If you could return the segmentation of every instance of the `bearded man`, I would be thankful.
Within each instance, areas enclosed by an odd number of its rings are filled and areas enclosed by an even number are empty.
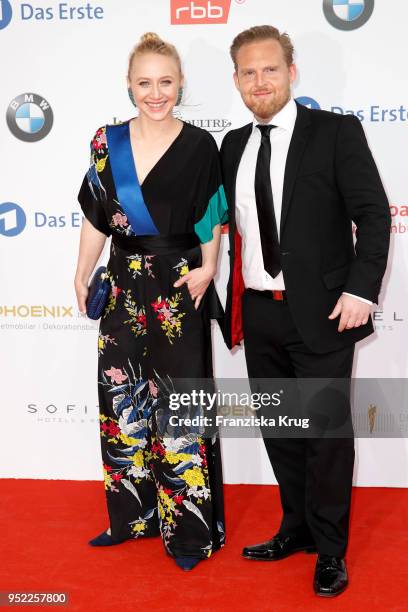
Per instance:
[[[245,355],[252,390],[259,389],[259,379],[316,379],[345,381],[346,395],[337,394],[330,381],[320,399],[320,410],[334,413],[334,421],[342,411],[340,422],[351,421],[349,391],[355,343],[373,332],[371,305],[377,303],[388,254],[390,227],[389,204],[359,119],[354,116],[309,109],[294,101],[290,88],[297,75],[290,37],[271,26],[256,26],[239,34],[232,43],[231,54],[235,69],[234,81],[244,103],[254,116],[253,122],[226,134],[221,149],[224,185],[229,206],[230,272],[227,295],[225,338],[230,349],[244,339]],[[348,584],[345,556],[348,539],[350,505],[354,459],[354,433],[351,425],[348,435],[317,435],[313,437],[270,437],[263,432],[265,446],[279,486],[283,514],[278,533],[266,542],[244,548],[243,557],[253,560],[279,560],[298,551],[318,552],[313,584],[316,595],[329,597],[342,593]],[[354,246],[352,222],[356,225],[356,242]]]

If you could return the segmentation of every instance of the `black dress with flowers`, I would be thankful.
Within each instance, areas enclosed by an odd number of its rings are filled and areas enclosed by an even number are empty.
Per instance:
[[[172,283],[202,262],[200,245],[163,254],[132,251],[122,248],[114,241],[114,237],[163,236],[194,234],[202,244],[212,239],[212,227],[227,220],[227,207],[221,179],[218,151],[214,138],[205,131],[184,122],[179,134],[139,186],[130,143],[129,121],[99,128],[91,142],[91,162],[82,184],[78,197],[84,215],[100,231],[112,237],[107,272],[111,285],[110,297],[100,320],[98,343],[98,386],[103,470],[111,532],[113,540],[161,535],[167,552],[174,556],[208,557],[224,543],[224,517],[219,439],[205,437],[201,429],[171,428],[164,408],[177,380],[212,379],[210,316],[206,303],[208,289],[197,311],[185,283],[177,289]]]

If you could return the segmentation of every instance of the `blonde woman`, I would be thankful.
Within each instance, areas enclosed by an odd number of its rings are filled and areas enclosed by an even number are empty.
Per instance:
[[[129,95],[138,110],[138,115],[120,124],[100,127],[91,141],[91,165],[83,181],[78,198],[84,214],[75,284],[79,309],[85,313],[89,279],[108,236],[112,237],[107,273],[111,286],[109,298],[100,321],[98,344],[98,381],[102,453],[110,528],[89,542],[94,546],[112,545],[128,540],[161,535],[166,550],[183,570],[191,569],[225,543],[221,469],[219,444],[195,430],[170,426],[168,415],[169,395],[176,389],[179,380],[212,379],[210,319],[221,315],[213,281],[216,270],[222,224],[227,220],[227,207],[221,180],[218,149],[210,133],[174,118],[172,111],[182,95],[183,77],[179,55],[174,46],[161,40],[156,34],[146,33],[131,53],[127,78]]]

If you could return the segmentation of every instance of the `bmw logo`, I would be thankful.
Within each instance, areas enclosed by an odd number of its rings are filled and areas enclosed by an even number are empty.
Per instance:
[[[364,25],[371,16],[374,9],[374,0],[323,0],[323,12],[328,22],[334,27],[341,30],[354,30]]]
[[[1,30],[8,26],[11,20],[12,16],[12,8],[10,3],[9,0],[0,0],[0,30]]]
[[[0,235],[11,237],[18,235],[23,231],[26,225],[26,216],[22,207],[15,203],[9,202],[0,203]]]
[[[6,115],[7,124],[10,130],[15,137],[26,142],[34,142],[42,139],[47,136],[51,129],[53,124],[53,112],[48,102],[41,96],[31,93],[25,93],[18,96],[10,102]]]
[[[321,109],[320,105],[317,101],[310,97],[304,96],[300,96],[302,97],[297,97],[296,100],[298,103],[311,109]]]

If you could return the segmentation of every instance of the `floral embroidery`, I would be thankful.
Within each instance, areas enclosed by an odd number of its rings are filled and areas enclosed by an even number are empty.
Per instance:
[[[200,434],[191,432],[179,437],[168,436],[166,412],[161,406],[165,405],[174,386],[170,378],[161,378],[155,371],[155,378],[142,379],[140,365],[138,378],[135,374],[130,360],[128,360],[129,368],[113,365],[102,371],[99,384],[105,386],[112,401],[112,416],[100,415],[101,436],[106,439],[108,463],[104,463],[105,489],[115,494],[125,489],[135,497],[140,507],[140,515],[129,520],[130,534],[135,538],[155,533],[159,526],[166,549],[171,552],[170,542],[180,521],[192,516],[206,526],[210,533],[208,506],[205,501],[211,502],[205,441]],[[147,510],[143,507],[137,486],[142,482],[154,481],[157,491],[157,501],[153,507]],[[212,551],[212,541],[201,547],[202,553],[209,557]],[[223,525],[219,522],[217,527],[223,539]],[[158,423],[158,419],[164,423],[164,430]],[[160,482],[156,479],[160,473]]]
[[[183,513],[176,506],[181,504],[182,496],[177,496],[169,497],[173,490],[164,488],[163,486],[159,486],[158,505],[160,523],[164,544],[167,546],[172,535],[174,535],[174,531],[177,526],[177,523],[174,517],[183,516]]]
[[[108,314],[110,312],[114,310],[116,306],[117,299],[119,295],[122,291],[122,289],[116,286],[115,281],[111,272],[107,270],[106,276],[109,280],[111,284],[111,291],[109,295],[108,302],[105,308],[102,318],[105,318]]]
[[[131,255],[126,257],[128,261],[128,270],[132,272],[132,277],[135,279],[137,275],[141,276],[142,272],[141,273],[142,265],[142,255],[136,254],[135,255]]]
[[[181,337],[182,333],[181,326],[181,319],[185,316],[185,312],[179,312],[178,307],[182,299],[181,292],[175,294],[172,298],[166,298],[162,299],[160,295],[155,302],[151,302],[151,305],[156,314],[156,318],[161,322],[161,327],[165,333],[170,343],[173,344],[173,340],[176,336]]]
[[[149,391],[153,398],[156,398],[158,394],[158,388],[154,381],[149,379]]]
[[[119,212],[116,212],[112,217],[112,222],[114,226],[126,227],[128,224],[126,215]]]
[[[144,255],[145,264],[144,262],[144,267],[147,272],[148,276],[155,278],[155,277],[151,268],[153,263],[152,260],[155,256],[153,255],[146,255],[145,257]]]
[[[121,207],[120,202],[113,198],[112,200],[115,205],[116,203],[116,212],[112,214],[109,224],[110,228],[114,230],[117,234],[118,233],[126,235],[130,235],[134,233],[126,215],[123,211]]]
[[[111,377],[111,382],[114,382],[120,384],[127,378],[127,375],[124,375],[121,370],[112,366],[109,370],[105,370],[105,374],[106,374]]]
[[[106,130],[106,126],[103,126],[97,130],[92,141],[92,147],[95,151],[104,153],[105,152],[105,148],[107,145]]]
[[[162,535],[165,544],[167,546],[177,524],[177,518],[182,515],[184,510],[191,512],[208,527],[207,523],[198,505],[203,504],[203,499],[211,500],[207,463],[205,459],[205,446],[202,438],[193,434],[189,434],[183,438],[166,438],[158,439],[152,436],[152,455],[154,460],[170,464],[172,468],[172,475],[169,479],[169,487],[171,482],[172,488],[164,488],[161,484],[158,488],[159,492],[158,504]],[[206,552],[211,555],[211,547]]]
[[[105,464],[103,466],[104,481],[105,489],[110,491],[119,493],[119,489],[115,486],[115,480],[113,477],[114,474],[111,476],[110,472],[113,471],[111,467]]]
[[[154,400],[150,396],[151,382],[135,376],[130,360],[128,360],[130,372],[123,368],[111,366],[109,370],[103,370],[99,384],[107,387],[112,397],[112,406],[115,417],[108,417],[101,413],[100,418],[101,423],[100,428],[101,437],[106,438],[108,444],[113,446],[112,450],[108,450],[108,456],[115,468],[105,463],[103,467],[105,488],[114,493],[120,493],[120,488],[124,487],[134,496],[142,509],[142,502],[136,487],[143,479],[152,481],[153,477],[148,465],[152,458],[152,454],[148,446],[146,437],[148,420]],[[157,511],[157,506],[148,510],[144,515],[129,523],[132,533],[135,538],[145,534],[149,521]]]
[[[96,165],[96,169],[98,173],[102,172],[104,170],[108,156],[103,157],[105,158],[101,158],[97,160]]]
[[[91,151],[90,166],[87,174],[88,180],[88,184],[93,195],[96,200],[98,199],[95,189],[96,188],[101,196],[106,200],[106,190],[101,181],[99,174],[102,173],[105,168],[108,157],[106,134],[106,128],[105,126],[98,129],[91,142]]]
[[[113,366],[103,372],[101,384],[107,385],[113,397],[112,402],[114,417],[101,416],[101,434],[114,447],[116,452],[107,452],[113,464],[118,464],[117,468],[104,464],[105,487],[113,492],[119,492],[122,486],[135,495],[142,507],[136,487],[143,479],[154,479],[158,491],[157,506],[129,523],[133,536],[138,537],[145,534],[149,521],[157,509],[160,528],[165,546],[170,551],[169,544],[181,517],[188,513],[192,514],[210,530],[207,520],[200,508],[205,500],[211,501],[211,494],[209,486],[209,476],[204,439],[198,434],[192,432],[177,438],[155,433],[152,421],[157,419],[156,406],[160,406],[158,398],[165,399],[171,391],[168,379],[161,379],[156,372],[157,379],[144,380],[140,377],[136,378],[130,360],[128,360],[131,372],[122,367]],[[160,465],[168,467],[162,473],[163,477],[168,480],[168,485],[158,482],[155,474]],[[211,555],[212,543],[202,549],[207,556]],[[152,433],[150,440],[146,434],[149,429]],[[106,377],[110,376],[110,383]]]
[[[183,276],[189,272],[188,262],[186,258],[181,258],[180,262],[172,268],[178,270],[180,278],[182,276]]]
[[[126,256],[126,258],[128,261],[128,271],[132,272],[132,276],[134,279],[138,276],[142,276],[142,270],[146,270],[148,276],[155,278],[152,269],[153,260],[154,255],[147,255],[143,256],[140,254],[132,254],[134,255]]]
[[[146,314],[144,306],[138,307],[135,302],[132,298],[130,289],[128,289],[125,294],[124,305],[131,318],[123,322],[126,323],[130,323],[132,332],[138,337],[147,334],[147,327]]]
[[[104,335],[99,331],[98,336],[98,354],[100,355],[104,354],[104,350],[106,347],[108,343],[112,344],[117,346],[117,343],[115,339],[108,334]]]
[[[139,534],[145,530],[146,528],[146,520],[142,519],[139,519],[135,521],[130,524],[133,524],[132,531],[138,534]]]
[[[184,472],[185,473],[179,477],[184,480],[191,487],[204,486],[205,483],[203,474],[198,468],[192,468],[194,469],[189,469]]]

